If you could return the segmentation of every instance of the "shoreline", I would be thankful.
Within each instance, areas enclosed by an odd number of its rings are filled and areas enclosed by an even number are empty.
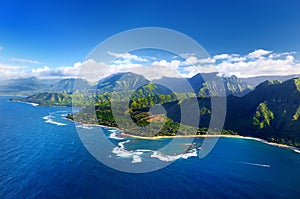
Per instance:
[[[65,118],[75,123],[79,123],[86,126],[96,126],[104,128],[112,128],[117,130],[120,131],[120,135],[123,137],[127,137],[132,138],[150,140],[163,139],[184,138],[235,138],[253,140],[270,145],[282,148],[285,148],[293,150],[298,153],[300,153],[300,148],[298,148],[294,146],[272,142],[270,142],[261,138],[237,135],[207,135],[209,134],[203,135],[185,135],[165,136],[153,136],[149,137],[134,135],[128,133],[124,133],[124,130],[117,127],[107,126],[108,125],[94,124],[88,124],[80,122],[77,122],[67,117]],[[30,102],[22,101],[11,101],[14,102],[19,102],[29,104],[36,107],[37,106],[42,106],[39,104]],[[48,107],[70,107],[68,106],[55,106],[52,105]]]
[[[238,135],[186,135],[168,136],[159,136],[147,137],[134,135],[128,134],[121,132],[121,136],[138,139],[153,140],[161,139],[186,138],[229,138],[242,139],[258,141],[259,142],[273,146],[283,148],[292,150],[298,153],[300,153],[300,148],[295,147],[284,144],[277,143],[268,141],[260,138],[251,137]],[[117,129],[121,131],[123,130]]]
[[[300,148],[295,147],[284,144],[277,143],[273,142],[270,142],[261,138],[249,137],[250,136],[232,135],[186,135],[166,136],[155,136],[149,137],[134,135],[126,133],[124,133],[124,130],[117,127],[113,127],[104,125],[96,124],[86,124],[79,122],[77,122],[83,125],[90,126],[106,128],[111,128],[120,131],[120,136],[123,138],[130,138],[139,139],[150,140],[167,139],[171,139],[176,138],[174,139],[181,138],[229,138],[242,139],[258,141],[259,142],[273,146],[287,149],[295,151],[296,153],[300,153]],[[74,122],[76,121],[70,120]]]

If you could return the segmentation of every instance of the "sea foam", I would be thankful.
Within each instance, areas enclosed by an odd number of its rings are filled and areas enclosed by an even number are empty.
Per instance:
[[[89,130],[93,129],[93,127],[82,124],[77,124],[76,127],[79,128],[88,129]]]
[[[54,121],[53,119],[54,117],[50,115],[48,116],[43,117],[43,118],[47,124],[48,123],[54,124],[58,126],[62,126],[66,125],[66,124]]]
[[[123,158],[132,158],[132,163],[137,163],[142,162],[142,160],[140,156],[144,153],[143,152],[131,151],[126,150],[124,146],[124,144],[128,143],[130,141],[128,140],[126,141],[120,142],[117,147],[113,148],[112,153],[116,154],[116,156]]]
[[[294,149],[294,152],[299,153],[300,153],[300,150]]]
[[[110,134],[109,138],[111,139],[120,140],[124,140],[125,138],[120,137],[119,138],[118,133],[114,132]]]
[[[152,158],[156,158],[160,160],[165,162],[169,162],[177,160],[181,158],[186,159],[188,159],[190,157],[197,157],[197,149],[193,149],[189,151],[189,152],[181,154],[175,155],[167,155],[157,151],[153,151],[152,155],[151,156]]]

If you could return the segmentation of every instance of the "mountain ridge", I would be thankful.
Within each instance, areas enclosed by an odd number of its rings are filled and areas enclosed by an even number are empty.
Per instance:
[[[300,78],[295,78],[285,81],[266,81],[257,86],[254,90],[243,96],[235,96],[231,95],[227,96],[227,110],[224,128],[229,133],[235,132],[240,135],[261,138],[268,141],[300,147]],[[132,118],[137,124],[146,126],[150,122],[149,118],[156,118],[157,121],[167,121],[167,126],[158,135],[176,135],[184,132],[177,132],[181,118],[181,110],[180,108],[182,104],[191,105],[196,102],[198,103],[201,119],[198,127],[200,133],[204,134],[209,125],[212,110],[211,105],[211,98],[220,98],[219,96],[205,97],[197,97],[197,101],[190,99],[195,96],[184,93],[183,98],[177,99],[178,94],[161,94],[162,90],[153,83],[150,83],[141,87],[132,93],[117,92],[115,95],[119,95],[119,98],[114,98],[121,103],[128,103],[126,100],[123,102],[124,96],[131,95],[130,101],[125,107],[129,107],[128,111],[122,108],[118,109],[120,117],[126,112],[130,113]],[[91,107],[84,105],[85,108],[75,116],[81,122],[91,122],[85,119],[90,118],[88,109],[92,112],[96,110],[97,116],[93,121],[100,124],[112,126],[117,126],[112,115],[110,102],[111,98],[111,94],[107,93],[97,94],[96,101],[94,104],[89,104]],[[21,101],[34,102],[43,105],[51,105],[55,102],[55,105],[71,105],[71,95],[66,93],[53,95],[46,93],[39,96],[37,95],[26,98],[14,100]],[[160,104],[166,109],[166,118],[161,116],[161,113],[157,113],[152,117],[149,116],[150,112],[150,108],[156,104]],[[146,136],[155,136],[154,132],[135,132],[133,128],[131,134],[136,134]],[[76,98],[79,107],[83,102],[83,98],[74,93],[73,102]],[[185,125],[189,126],[188,122]]]

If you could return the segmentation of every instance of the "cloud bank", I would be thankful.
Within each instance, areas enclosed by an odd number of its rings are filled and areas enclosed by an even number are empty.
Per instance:
[[[163,76],[176,77],[190,77],[198,73],[218,72],[226,76],[235,75],[242,78],[258,76],[270,76],[274,75],[278,76],[300,74],[300,64],[295,58],[295,52],[288,52],[278,53],[262,49],[261,48],[244,55],[236,54],[221,54],[203,59],[199,59],[193,54],[185,54],[180,59],[176,56],[169,59],[160,59],[148,57],[142,57],[134,54],[126,53],[125,54],[110,52],[107,53],[116,59],[111,63],[97,62],[92,59],[75,63],[71,66],[64,66],[54,67],[44,66],[39,68],[33,69],[24,66],[0,64],[0,80],[3,79],[34,76],[38,78],[74,78],[78,77],[87,79],[91,81],[96,81],[102,78],[118,72],[127,72],[129,71],[145,75],[152,79],[156,79]],[[11,61],[30,64],[40,64],[40,62],[32,60],[12,58]]]

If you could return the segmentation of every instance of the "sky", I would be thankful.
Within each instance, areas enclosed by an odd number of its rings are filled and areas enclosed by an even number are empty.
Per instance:
[[[249,1],[232,0],[178,1],[164,1],[158,0],[146,1],[33,1],[2,0],[0,8],[0,80],[4,79],[33,76],[41,78],[68,77],[74,76],[82,65],[92,65],[94,60],[86,60],[89,53],[101,42],[114,35],[127,30],[144,27],[161,27],[178,31],[190,37],[202,45],[209,55],[211,59],[207,62],[202,61],[191,53],[183,59],[166,54],[163,58],[154,53],[150,55],[141,55],[141,53],[107,52],[111,57],[116,57],[120,61],[113,63],[112,72],[124,71],[131,65],[163,66],[167,67],[171,66],[179,68],[184,67],[184,76],[190,76],[196,73],[195,68],[205,65],[205,73],[216,70],[227,75],[236,75],[240,77],[246,77],[262,75],[277,75],[300,74],[300,11],[300,2],[296,0],[280,1],[276,0],[264,1],[253,0]],[[148,60],[143,63],[137,61],[137,57]],[[188,59],[192,61],[187,64]],[[214,64],[214,69],[210,68]]]

